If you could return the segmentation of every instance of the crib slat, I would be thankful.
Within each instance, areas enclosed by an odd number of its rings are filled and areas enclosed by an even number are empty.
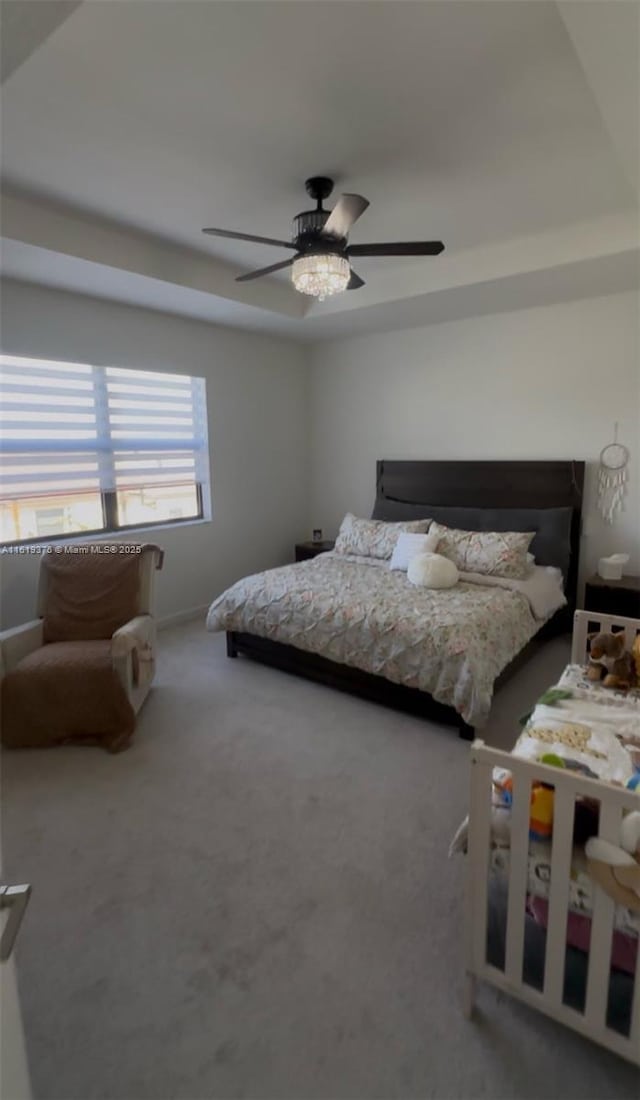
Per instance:
[[[523,775],[518,775],[513,772],[513,792],[509,870],[509,883],[507,920],[505,974],[509,981],[518,986],[522,984],[523,955],[525,924],[525,900],[528,872],[530,802],[530,780]]]
[[[554,1006],[562,1002],[564,978],[570,871],[573,843],[574,797],[572,793],[556,787],[554,798],[554,812],[551,863],[551,876],[548,911],[544,980],[544,994]]]
[[[606,1031],[606,1012],[610,970],[615,906],[613,899],[598,886],[594,884],[594,900],[588,960],[588,971],[585,1010],[585,1019],[592,1028]],[[622,813],[619,807],[603,800],[600,804],[600,813],[599,836],[614,843],[619,843]]]
[[[587,655],[587,644],[588,616],[586,612],[580,611],[574,612],[574,622],[572,640],[571,664],[582,664],[586,661]]]
[[[640,1052],[640,944],[636,958],[636,963],[633,998],[631,1014],[631,1025],[629,1037],[631,1048],[638,1052]],[[638,1059],[640,1063],[640,1053],[638,1054]]]
[[[468,838],[468,865],[467,944],[467,974],[473,974],[486,963],[486,951],[489,859],[491,840],[491,805],[492,765],[484,761],[478,761],[475,756],[475,749],[481,746],[481,742],[474,742],[471,753],[471,781]]]
[[[636,634],[636,627],[628,623],[625,627],[625,646],[627,650],[632,651],[635,642]]]

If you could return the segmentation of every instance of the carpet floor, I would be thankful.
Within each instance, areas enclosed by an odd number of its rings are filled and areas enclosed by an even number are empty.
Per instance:
[[[467,808],[467,746],[452,728],[426,723],[238,659],[226,660],[223,637],[207,635],[197,622],[162,632],[159,674],[130,751],[115,757],[91,747],[4,753],[2,774],[4,871],[8,881],[31,881],[35,891],[17,946],[17,964],[35,1097],[39,1100],[197,1100],[231,1098],[290,1100],[526,1098],[637,1098],[640,1079],[629,1065],[485,986],[473,1023],[461,1016],[464,859],[447,860],[447,843]],[[565,642],[551,642],[497,695],[486,740],[510,748],[519,717],[553,679],[568,658]]]

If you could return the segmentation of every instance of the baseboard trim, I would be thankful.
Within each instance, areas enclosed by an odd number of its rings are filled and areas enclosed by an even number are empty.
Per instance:
[[[201,605],[201,606],[177,612],[162,617],[157,620],[158,629],[161,630],[197,619],[201,619],[204,623],[208,609],[208,605]]]

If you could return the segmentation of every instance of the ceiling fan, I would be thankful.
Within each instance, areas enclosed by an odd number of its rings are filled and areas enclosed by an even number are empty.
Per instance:
[[[291,267],[293,284],[299,292],[323,299],[328,296],[362,287],[365,282],[350,268],[351,257],[416,256],[436,256],[445,249],[442,241],[389,242],[366,244],[348,244],[348,236],[351,228],[369,206],[368,200],[357,194],[342,194],[332,211],[324,210],[322,203],[333,191],[334,181],[326,177],[311,177],[305,182],[306,192],[318,203],[315,210],[301,212],[293,220],[293,241],[281,240],[214,228],[203,228],[204,234],[271,245],[292,250],[296,255],[272,265],[238,276],[236,281],[245,282]]]

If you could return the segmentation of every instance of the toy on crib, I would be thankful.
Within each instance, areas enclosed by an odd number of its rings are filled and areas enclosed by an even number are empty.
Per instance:
[[[573,843],[583,845],[591,837],[597,833],[599,818],[599,803],[590,797],[576,797],[574,808],[573,831]],[[554,753],[546,753],[539,758],[541,763],[575,772],[590,778],[598,779],[598,775],[582,762],[569,758],[563,758]]]
[[[625,647],[625,637],[624,632],[615,633],[606,633],[602,632],[587,635],[590,642],[589,661],[587,672],[587,679],[594,681],[602,680],[603,686],[618,689],[627,690],[636,683],[636,665],[634,657]]]
[[[541,783],[533,783],[531,790],[531,803],[529,835],[531,839],[542,840],[550,839],[553,831],[554,803],[554,788]]]
[[[554,789],[552,785],[536,781],[531,787],[530,806],[529,835],[532,840],[549,840],[553,833],[554,809]],[[588,798],[578,798],[575,803],[573,829],[573,842],[582,844],[597,831],[599,804]],[[499,824],[501,831],[505,826],[504,814],[500,812],[511,808],[513,797],[513,781],[511,773],[504,769],[494,769],[493,781],[494,799],[494,830]],[[590,778],[598,778],[596,773],[580,762],[569,758],[564,758],[555,753],[545,753],[539,757],[540,763],[584,774]]]
[[[553,817],[554,791],[552,787],[541,783],[533,783],[531,787],[529,833],[531,839],[544,840],[551,838],[553,828]],[[508,771],[496,769],[493,780],[495,792],[498,800],[497,807],[503,809],[511,806],[513,798],[513,780],[511,775]]]
[[[562,768],[579,773],[587,777],[597,779],[598,777],[597,773],[581,762],[570,758],[563,758],[554,753],[545,753],[539,759],[541,763]]]
[[[589,873],[594,880],[616,903],[640,912],[640,811],[632,811],[623,818],[620,830],[620,845],[613,844],[597,836],[591,837],[587,842],[585,849]]]

